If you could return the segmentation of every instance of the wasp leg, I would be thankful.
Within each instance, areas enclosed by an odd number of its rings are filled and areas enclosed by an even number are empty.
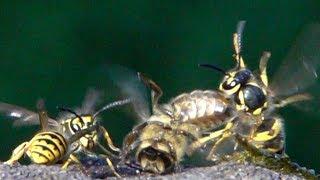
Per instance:
[[[100,146],[99,147],[105,154],[114,158],[117,158],[114,154],[109,151],[102,145],[98,142],[96,142],[96,145]]]
[[[121,177],[116,171],[114,167],[112,162],[111,161],[107,156],[106,158],[106,162],[107,160],[108,165],[114,174],[116,176],[120,178]]]
[[[267,68],[267,63],[271,55],[271,53],[269,52],[264,52],[260,60],[260,66],[259,64],[260,74],[260,78],[265,86],[268,87],[268,78],[266,70]]]
[[[187,152],[188,155],[191,155],[194,151],[198,149],[209,141],[215,140],[217,138],[221,136],[227,131],[231,129],[233,125],[232,123],[228,123],[225,128],[217,131],[215,131],[209,134],[209,135],[199,139],[194,142],[189,146],[189,150]]]
[[[283,100],[282,100],[276,104],[274,105],[278,108],[284,107],[285,106],[289,104],[301,101],[305,101],[310,100],[313,98],[308,94],[295,94],[297,95],[293,95]]]
[[[61,168],[61,169],[66,170],[68,167],[72,162],[77,164],[81,164],[81,163],[75,155],[71,154],[67,160],[66,161]]]
[[[116,176],[119,178],[121,178],[121,177],[116,171],[112,162],[107,156],[103,155],[100,156],[103,156],[105,158],[107,163],[111,170],[114,174]]]
[[[158,86],[155,82],[148,78],[146,76],[139,72],[138,75],[138,77],[142,80],[144,84],[152,90],[151,93],[151,98],[152,102],[153,110],[155,110],[159,109],[158,105],[158,101],[162,95],[163,93],[163,92],[159,85]]]
[[[115,146],[114,145],[111,139],[109,134],[105,128],[101,126],[100,125],[100,129],[103,133],[103,135],[105,139],[106,140],[108,145],[113,151],[120,152],[120,149]]]
[[[233,133],[229,131],[226,131],[219,140],[215,143],[214,144],[210,152],[207,157],[207,160],[214,161],[218,161],[222,159],[220,158],[226,158],[230,156],[237,150],[238,144],[234,138]]]
[[[17,147],[16,147],[12,153],[12,154],[9,160],[8,160],[4,163],[7,164],[11,165],[18,161],[24,154],[26,151],[28,147],[29,143],[30,142],[25,142],[21,144]]]

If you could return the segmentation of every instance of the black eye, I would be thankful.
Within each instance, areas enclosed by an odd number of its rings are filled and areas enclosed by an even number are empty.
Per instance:
[[[266,100],[266,97],[262,90],[259,87],[251,85],[248,85],[243,88],[244,100],[245,104],[250,110],[254,110],[259,108],[262,107]]]
[[[236,73],[234,78],[236,82],[242,84],[240,85],[245,85],[248,81],[250,78],[252,74],[250,70],[246,69],[244,70],[242,70]]]
[[[74,133],[79,131],[80,129],[81,131],[81,127],[77,124],[72,124],[71,127],[71,129]]]

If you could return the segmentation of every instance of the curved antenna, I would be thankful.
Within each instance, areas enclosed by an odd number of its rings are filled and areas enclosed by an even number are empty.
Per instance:
[[[95,113],[94,112],[93,119],[102,112],[106,110],[114,107],[119,106],[130,103],[131,101],[131,99],[129,98],[126,99],[117,101],[115,101],[106,105],[100,109]]]
[[[222,69],[214,65],[210,64],[198,64],[199,67],[203,67],[212,69],[222,73],[225,75],[228,75],[225,70]]]
[[[78,118],[83,122],[84,122],[81,116],[79,115],[74,111],[69,108],[57,106],[57,108],[58,110],[68,112],[74,115]]]
[[[246,22],[247,21],[239,21],[237,25],[237,28],[236,33],[233,34],[233,42],[235,53],[235,58],[238,64],[238,68],[246,67],[245,66],[243,60],[240,53],[241,53],[242,47],[242,36],[243,32]]]

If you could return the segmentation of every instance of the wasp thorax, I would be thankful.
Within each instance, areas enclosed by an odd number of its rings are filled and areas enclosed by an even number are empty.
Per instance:
[[[171,152],[163,152],[158,150],[160,149],[154,149],[153,147],[149,147],[144,149],[138,153],[138,160],[143,170],[146,171],[159,174],[169,171],[173,168],[173,163],[174,165],[173,158],[170,153]]]

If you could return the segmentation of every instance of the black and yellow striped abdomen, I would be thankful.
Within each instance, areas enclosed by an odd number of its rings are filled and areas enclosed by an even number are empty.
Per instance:
[[[27,148],[26,154],[28,155],[32,162],[39,164],[52,164],[62,159],[62,158],[66,153],[68,147],[65,138],[60,134],[56,132],[42,132],[37,134],[33,137],[29,143],[28,150]]]

